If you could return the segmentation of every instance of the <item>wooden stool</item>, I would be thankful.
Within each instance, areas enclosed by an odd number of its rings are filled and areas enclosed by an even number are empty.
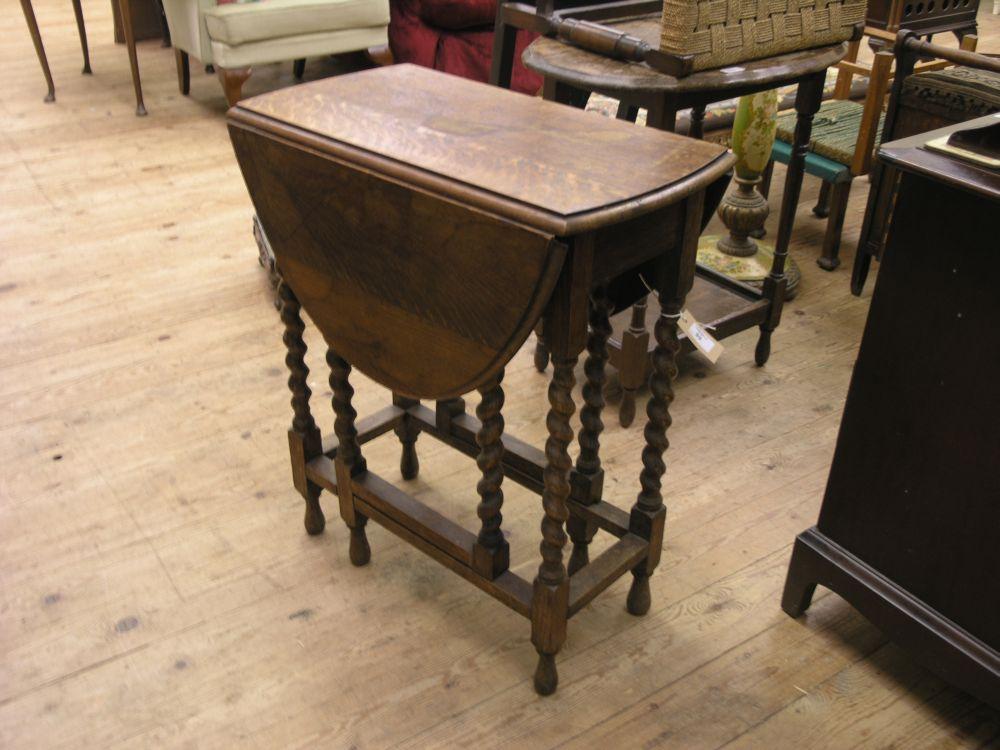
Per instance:
[[[351,531],[350,561],[363,566],[371,557],[364,526],[373,519],[529,619],[539,660],[534,687],[544,695],[556,689],[555,656],[565,639],[567,619],[624,573],[633,571],[627,610],[639,616],[650,608],[649,578],[661,557],[665,512],[660,489],[678,342],[676,322],[694,278],[695,253],[707,187],[726,182],[733,160],[722,147],[577,113],[543,101],[407,64],[332,78],[243,101],[229,113],[231,138],[246,182],[277,259],[294,417],[289,435],[294,485],[306,500],[305,528],[314,535],[324,530],[321,490],[337,495],[342,517]],[[609,311],[636,301],[628,294],[640,272],[657,291],[663,309],[654,328],[656,342],[640,490],[630,514],[604,501],[599,445]],[[424,432],[475,458],[481,471],[478,533],[471,533],[369,471],[360,448],[390,430],[403,442],[403,478],[419,472],[414,441]],[[503,433],[503,369],[542,318],[554,365],[544,453]],[[508,546],[500,530],[504,476],[542,495],[542,561],[533,584],[510,571]],[[301,304],[329,345],[336,441],[324,441],[310,412]],[[352,365],[393,391],[393,405],[357,422],[349,379]],[[587,348],[580,448],[574,467],[569,454],[575,364]],[[599,528],[620,540],[591,562],[587,546]],[[462,395],[475,389],[481,395],[475,418],[465,413]],[[567,531],[574,544],[568,570],[562,561]],[[434,410],[418,399],[437,401]]]
[[[675,78],[644,65],[612,59],[548,38],[539,38],[523,53],[525,66],[545,76],[544,98],[583,108],[591,91],[620,100],[618,118],[634,120],[638,107],[647,108],[647,126],[673,132],[678,110],[692,108],[690,135],[700,139],[707,104],[796,83],[800,84],[795,103],[797,123],[787,171],[772,269],[761,290],[731,280],[706,268],[698,267],[699,288],[691,311],[701,323],[714,327],[713,334],[719,339],[759,325],[760,336],[755,354],[756,363],[761,366],[769,359],[771,334],[779,325],[786,284],[784,268],[802,181],[813,116],[820,107],[827,69],[845,57],[848,43],[796,52]],[[612,362],[618,369],[623,393],[619,413],[620,424],[628,427],[635,415],[635,392],[647,380],[655,341],[648,335],[646,317],[659,315],[658,309],[644,304],[638,309],[615,316],[615,334],[610,341]],[[660,41],[659,15],[613,23],[616,28],[656,46]],[[535,362],[543,370],[546,360],[544,336]],[[681,346],[687,352],[695,347],[682,335]]]

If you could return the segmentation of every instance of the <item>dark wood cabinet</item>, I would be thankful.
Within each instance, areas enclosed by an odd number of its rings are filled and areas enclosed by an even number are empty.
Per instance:
[[[818,524],[797,538],[781,606],[794,617],[806,609],[817,583],[837,591],[926,666],[992,705],[1000,707],[1000,292],[996,284],[1000,258],[1000,174],[926,149],[925,142],[956,130],[1000,120],[993,116],[885,145],[879,157],[903,174],[885,253],[852,380]]]

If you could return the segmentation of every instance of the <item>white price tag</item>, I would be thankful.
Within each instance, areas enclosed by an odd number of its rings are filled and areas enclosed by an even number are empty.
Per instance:
[[[712,364],[716,363],[723,352],[724,348],[694,317],[689,310],[684,309],[681,314],[678,321],[679,328],[684,332],[694,345]]]

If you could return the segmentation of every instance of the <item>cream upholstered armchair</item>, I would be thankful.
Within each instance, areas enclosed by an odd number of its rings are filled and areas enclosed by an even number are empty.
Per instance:
[[[230,107],[240,99],[243,85],[256,65],[293,60],[297,61],[296,74],[300,76],[304,58],[361,50],[386,44],[389,19],[389,0],[266,0],[220,3],[215,0],[162,0],[176,54],[179,85],[183,95],[189,92],[189,55],[215,67]]]

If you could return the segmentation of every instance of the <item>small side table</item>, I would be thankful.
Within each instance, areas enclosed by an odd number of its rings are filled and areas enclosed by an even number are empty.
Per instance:
[[[128,0],[117,0],[129,57],[132,78],[136,99],[136,116],[143,116],[147,114],[143,101],[130,5]],[[50,103],[55,101],[55,88],[44,47],[32,4],[32,0],[21,0],[21,5],[48,88],[44,102]],[[91,74],[88,44],[80,0],[72,0],[84,59],[83,74]]]
[[[558,40],[541,37],[530,45],[522,57],[526,67],[545,76],[544,98],[583,108],[591,91],[620,100],[619,118],[634,119],[637,108],[647,108],[647,126],[673,132],[678,111],[691,107],[691,136],[700,138],[706,105],[748,94],[797,83],[795,136],[788,166],[771,271],[760,290],[731,280],[699,265],[696,292],[691,301],[691,312],[720,339],[758,325],[761,331],[754,358],[760,367],[769,359],[771,334],[779,324],[787,285],[785,264],[801,187],[813,118],[821,103],[827,69],[841,60],[847,53],[847,43],[796,52],[678,78],[663,74],[642,64],[620,61],[579,49]],[[610,344],[612,364],[618,369],[623,393],[619,413],[620,424],[628,426],[635,416],[635,394],[649,376],[649,355],[655,346],[647,331],[647,316],[652,320],[659,312],[642,305],[639,309],[617,315]],[[658,15],[608,23],[655,46],[659,42],[660,26]],[[543,337],[535,360],[542,370],[547,362]],[[689,351],[695,347],[682,336],[682,350]]]
[[[567,620],[618,578],[632,571],[627,611],[640,616],[650,608],[649,578],[661,557],[666,513],[660,489],[678,342],[676,325],[691,286],[707,190],[724,187],[734,160],[722,147],[563,109],[547,102],[406,64],[325,79],[242,101],[228,114],[234,150],[277,260],[294,417],[289,435],[293,483],[306,500],[305,529],[318,535],[326,524],[319,502],[323,489],[337,497],[342,518],[351,531],[351,563],[365,565],[371,555],[364,527],[372,519],[530,620],[533,644],[539,655],[534,687],[543,695],[557,688],[555,657],[566,637]],[[638,495],[629,512],[604,500],[599,444],[610,310],[634,303],[633,281],[642,272],[661,300]],[[477,459],[480,529],[474,534],[380,477],[364,462],[362,445],[390,431],[402,442],[401,475],[408,480],[418,476],[417,439],[423,432]],[[554,360],[544,452],[504,434],[502,371],[541,318]],[[509,547],[501,531],[504,477],[542,495],[541,564],[532,583],[510,570]],[[327,340],[336,438],[323,440],[310,409],[302,308]],[[393,392],[393,404],[358,422],[349,378],[353,366]],[[571,462],[574,369],[581,351],[587,350],[578,458]],[[591,562],[587,547],[599,529],[619,540]],[[475,389],[481,398],[474,417],[466,413],[462,395]],[[567,535],[574,545],[567,569],[562,558]],[[602,144],[594,158],[579,158],[596,143]]]

